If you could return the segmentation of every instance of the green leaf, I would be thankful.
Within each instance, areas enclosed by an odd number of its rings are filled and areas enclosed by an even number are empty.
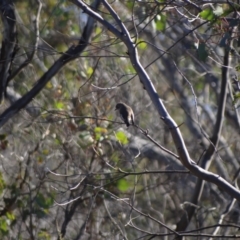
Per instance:
[[[117,132],[116,133],[116,137],[119,142],[124,145],[128,143],[128,139],[124,132],[120,131],[119,131]]]
[[[215,18],[216,17],[212,8],[206,8],[208,9],[204,9],[202,12],[201,11],[199,15],[202,19],[210,21],[213,21]]]
[[[0,195],[2,193],[6,186],[5,182],[2,176],[2,173],[0,173]]]
[[[99,127],[95,127],[94,132],[95,132],[95,136],[96,140],[100,140],[102,136],[103,135],[107,133],[107,129],[105,128]]]
[[[0,221],[0,230],[3,235],[6,235],[8,232],[9,231],[7,221],[5,219],[1,218]]]
[[[162,14],[158,14],[154,20],[155,20],[156,28],[158,31],[164,31],[166,28],[166,15]]]
[[[128,74],[135,74],[136,72],[134,68],[131,64],[128,64],[126,68],[127,69],[125,69]]]
[[[126,5],[129,10],[132,10],[134,3],[134,1],[127,1]]]
[[[208,53],[205,46],[206,46],[205,43],[200,43],[198,47],[197,52],[199,59],[200,60],[204,62],[205,62],[208,56]]]
[[[46,88],[51,89],[53,88],[53,86],[51,82],[50,81],[46,84]]]
[[[101,33],[102,33],[102,28],[101,28],[97,26],[95,29],[95,34],[97,35]]]
[[[107,129],[105,128],[99,127],[95,127],[94,132],[97,133],[107,133]]]
[[[87,70],[87,76],[90,77],[93,73],[94,71],[92,67],[88,67]]]
[[[6,216],[9,220],[15,220],[15,215],[9,212],[8,213],[7,211]]]
[[[62,143],[61,139],[57,137],[56,139],[55,137],[54,143],[57,145],[63,144]]]
[[[129,184],[126,179],[120,179],[117,183],[117,185],[118,189],[122,192],[126,192],[129,188]]]
[[[139,38],[137,45],[138,48],[142,50],[146,49],[147,47],[147,43],[140,39]]]
[[[59,101],[57,102],[55,102],[55,107],[60,110],[64,109],[64,103]]]
[[[49,149],[43,149],[42,152],[42,154],[47,155],[49,154]]]

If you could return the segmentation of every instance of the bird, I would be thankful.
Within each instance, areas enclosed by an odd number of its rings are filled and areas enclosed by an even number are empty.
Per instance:
[[[127,127],[129,127],[131,125],[135,125],[134,120],[134,114],[132,108],[126,104],[121,102],[120,102],[116,104],[115,112],[116,111],[118,110],[121,118],[123,120]]]

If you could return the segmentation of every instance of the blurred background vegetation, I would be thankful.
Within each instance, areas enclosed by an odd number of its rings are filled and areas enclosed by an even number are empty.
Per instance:
[[[32,100],[31,104],[9,120],[0,130],[0,194],[0,239],[174,239],[174,230],[191,199],[197,178],[193,176],[182,166],[180,162],[158,148],[138,129],[131,126],[127,129],[114,110],[117,102],[122,101],[130,105],[135,113],[136,123],[148,132],[153,139],[172,152],[176,151],[170,132],[161,120],[142,85],[129,59],[127,49],[121,41],[99,23],[96,23],[89,45],[79,57],[66,65],[48,82],[43,90]],[[209,143],[215,124],[220,95],[224,50],[230,48],[228,83],[228,93],[223,127],[219,144],[214,153],[210,171],[218,174],[231,183],[239,167],[240,153],[238,110],[239,90],[238,86],[239,64],[239,13],[240,7],[239,3],[216,1],[116,1],[109,2],[127,28],[138,49],[140,62],[145,68],[152,82],[170,114],[178,124],[191,157],[195,162],[199,162]],[[39,31],[40,37],[36,53],[30,62],[9,82],[8,89],[17,97],[26,95],[40,78],[70,46],[77,45],[84,28],[80,20],[85,14],[68,0],[42,0],[42,7],[39,20]],[[192,230],[192,235],[185,231],[186,239],[209,239],[225,209],[233,200],[230,196],[214,185],[206,182],[203,192],[187,230]],[[34,26],[40,0],[15,0],[14,4],[17,32],[17,52],[13,59],[11,72],[15,71],[29,56],[34,48],[36,33]],[[222,223],[219,235],[238,235],[239,224],[239,204],[235,202]],[[105,19],[115,26],[116,22],[105,8],[101,5],[97,12]],[[2,113],[13,103],[6,97],[0,107]],[[1,32],[5,27],[1,21]]]

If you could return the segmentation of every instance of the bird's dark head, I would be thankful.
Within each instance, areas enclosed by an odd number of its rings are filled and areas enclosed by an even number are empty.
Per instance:
[[[121,103],[117,103],[115,109],[116,110],[118,110],[122,108],[123,106],[123,104]]]

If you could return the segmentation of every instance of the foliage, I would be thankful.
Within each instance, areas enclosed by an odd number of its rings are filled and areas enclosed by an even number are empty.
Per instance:
[[[87,47],[82,53],[58,70],[26,107],[10,118],[0,130],[0,148],[1,152],[0,183],[1,204],[0,215],[0,239],[163,239],[177,238],[176,230],[188,239],[207,239],[214,235],[239,238],[240,212],[232,196],[207,180],[196,203],[192,201],[199,178],[185,169],[177,155],[178,149],[171,135],[172,130],[164,124],[149,96],[132,61],[132,56],[124,42],[111,31],[111,26],[122,32],[116,20],[102,2],[99,10],[94,9],[104,20],[109,22],[109,28],[104,27],[100,22],[96,23]],[[239,68],[239,4],[211,2],[197,5],[192,1],[108,1],[130,35],[134,49],[138,50],[139,61],[148,75],[160,98],[181,132],[190,158],[201,165],[207,152],[214,150],[205,169],[220,176],[236,188],[239,165],[239,103],[240,91],[238,82]],[[86,13],[81,11],[70,1],[43,1],[39,19],[37,15],[40,1],[14,1],[16,17],[17,45],[9,73],[14,73],[24,61],[28,62],[8,83],[7,93],[1,107],[3,113],[13,103],[12,98],[26,95],[69,49],[77,47],[84,30],[80,23]],[[114,110],[116,103],[121,101],[127,103],[134,109],[136,126],[125,127]],[[179,227],[190,206],[194,206],[193,217],[186,220],[188,229]],[[226,69],[228,94],[225,103],[221,94],[222,86]],[[39,21],[39,42],[35,49],[36,32],[35,20]],[[216,133],[216,125],[222,119],[223,127]],[[217,114],[223,104],[224,114]],[[3,33],[5,25],[2,21],[1,28]],[[34,57],[29,58],[35,48]],[[227,205],[230,210],[224,214]],[[159,148],[159,144],[169,152]],[[2,38],[2,50],[5,44]],[[89,5],[94,1],[86,1]]]

